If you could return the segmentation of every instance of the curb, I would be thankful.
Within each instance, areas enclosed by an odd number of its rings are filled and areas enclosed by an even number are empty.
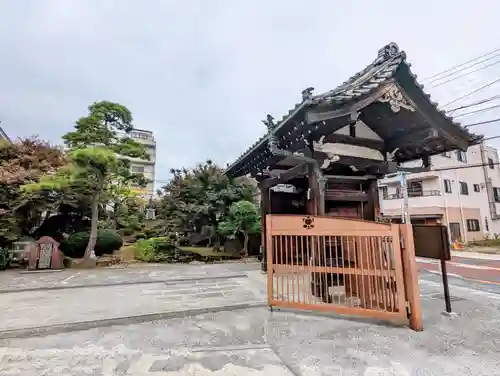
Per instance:
[[[79,331],[83,331],[98,328],[113,326],[120,326],[177,318],[182,318],[204,314],[228,311],[245,310],[245,309],[266,307],[269,305],[264,302],[252,302],[254,303],[237,304],[231,305],[169,312],[164,312],[114,318],[53,325],[21,329],[16,329],[0,331],[0,340],[9,339],[18,339],[34,337],[40,337],[64,333]]]
[[[77,289],[93,287],[102,287],[121,286],[132,285],[161,283],[166,284],[173,284],[181,282],[197,281],[218,280],[241,278],[247,278],[248,276],[242,272],[237,274],[231,274],[222,276],[208,277],[198,277],[182,278],[155,280],[114,282],[82,285],[62,285],[36,288],[12,289],[1,289],[0,294],[17,293],[25,292],[48,291],[56,290]]]

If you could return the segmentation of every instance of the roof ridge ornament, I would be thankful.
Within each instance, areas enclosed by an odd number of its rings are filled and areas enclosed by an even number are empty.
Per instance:
[[[380,64],[394,57],[400,53],[400,51],[399,46],[395,43],[393,41],[382,48],[378,50],[378,54],[377,58],[374,63],[376,65]]]
[[[274,118],[272,115],[268,114],[267,113],[266,120],[262,120],[262,122],[266,125],[268,132],[268,144],[270,149],[276,148],[277,146],[277,140],[275,134],[275,129],[277,128],[277,124],[274,122]]]
[[[304,89],[301,94],[302,94],[302,99],[303,101],[312,99],[312,92],[314,91],[314,87],[309,87],[305,89]]]

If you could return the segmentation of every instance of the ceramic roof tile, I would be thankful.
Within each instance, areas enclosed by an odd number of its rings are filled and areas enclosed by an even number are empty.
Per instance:
[[[363,96],[367,95],[382,85],[388,80],[392,78],[401,64],[405,64],[413,79],[416,86],[423,90],[423,86],[416,81],[417,76],[410,71],[410,64],[406,62],[406,55],[404,51],[400,51],[398,47],[395,43],[390,43],[379,50],[377,58],[365,68],[351,77],[336,88],[324,93],[310,97],[303,97],[302,102],[296,104],[276,125],[276,130],[284,125],[300,111],[309,106],[323,102],[341,104],[346,103]],[[258,140],[237,159],[226,171],[230,171],[249,156],[252,152],[267,142],[267,134],[265,134]],[[449,121],[461,128],[472,139],[480,137],[470,133],[458,123],[453,122],[452,118],[446,115],[445,112],[439,109],[437,103],[430,100],[430,95],[424,93],[425,96],[438,112]]]

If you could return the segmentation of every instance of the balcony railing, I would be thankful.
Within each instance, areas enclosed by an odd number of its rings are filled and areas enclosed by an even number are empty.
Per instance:
[[[423,191],[410,191],[408,192],[408,196],[409,198],[418,197],[439,196],[442,194],[439,190],[425,190]],[[384,199],[388,200],[397,199],[402,199],[404,194],[400,193],[395,193],[397,194],[392,194],[384,195]]]

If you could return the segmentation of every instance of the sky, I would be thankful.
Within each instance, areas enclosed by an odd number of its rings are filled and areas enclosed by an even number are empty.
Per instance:
[[[418,1],[254,0],[250,1],[212,0],[43,0],[0,0],[0,124],[11,138],[37,136],[59,144],[61,135],[70,130],[78,118],[85,115],[89,104],[103,99],[125,104],[133,113],[135,127],[153,131],[157,142],[156,186],[169,178],[169,168],[190,167],[209,158],[223,165],[233,161],[267,130],[261,121],[269,113],[279,119],[300,100],[302,89],[313,85],[317,94],[333,88],[374,60],[378,49],[390,42],[395,42],[406,52],[413,71],[422,79],[500,47],[498,28],[499,1]],[[500,64],[435,88],[431,84],[425,87],[435,100],[444,104],[500,76]],[[457,106],[500,93],[499,83],[452,105]],[[464,124],[500,117],[499,110],[459,118]],[[500,124],[474,127],[474,131],[489,136],[500,135]],[[493,141],[492,146],[500,147],[500,142]]]

